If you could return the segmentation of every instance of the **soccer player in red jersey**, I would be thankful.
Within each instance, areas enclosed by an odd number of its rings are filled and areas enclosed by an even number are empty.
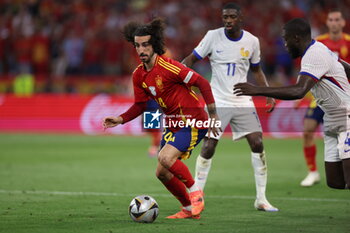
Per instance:
[[[312,186],[320,181],[320,176],[316,164],[316,158],[317,150],[315,142],[315,133],[318,127],[323,121],[324,112],[316,104],[315,100],[312,98],[311,102],[308,108],[304,118],[303,147],[304,155],[307,166],[309,171],[306,177],[301,181],[300,185],[304,187],[308,187]],[[343,29],[345,25],[345,21],[342,15],[342,12],[338,9],[334,9],[328,12],[326,24],[328,28],[328,32],[317,37],[316,36],[316,40],[326,45],[329,49],[337,54],[339,58],[349,63],[350,63],[350,35],[343,32]]]
[[[179,200],[182,205],[181,211],[173,215],[166,217],[171,219],[178,218],[200,218],[200,214],[204,207],[203,192],[196,186],[193,178],[188,168],[181,160],[189,157],[193,148],[198,144],[208,131],[213,132],[216,136],[221,128],[212,126],[208,129],[199,123],[208,121],[208,115],[205,111],[196,94],[191,90],[191,86],[195,86],[199,88],[207,105],[209,116],[212,122],[219,123],[216,112],[215,103],[210,86],[209,82],[191,69],[186,67],[180,63],[169,58],[164,57],[164,39],[163,35],[164,27],[164,22],[160,19],[154,19],[151,23],[142,25],[132,22],[126,25],[123,32],[127,41],[133,44],[142,63],[137,67],[133,73],[133,82],[135,102],[126,112],[117,117],[113,116],[104,118],[103,123],[104,128],[114,127],[132,120],[145,111],[147,99],[155,99],[166,116],[168,127],[164,126],[165,127],[158,156],[158,163],[156,171],[156,176],[171,193]],[[192,126],[179,127],[181,119],[184,122],[200,122]],[[154,115],[155,119],[159,116]],[[189,191],[189,195],[186,189],[186,187]]]

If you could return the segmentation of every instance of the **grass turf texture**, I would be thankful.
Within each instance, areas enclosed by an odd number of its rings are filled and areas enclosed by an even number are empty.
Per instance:
[[[298,185],[307,173],[302,154],[301,139],[264,139],[269,171],[267,195],[270,202],[281,210],[276,213],[268,213],[257,211],[253,208],[255,189],[248,145],[244,139],[233,144],[229,138],[225,138],[219,143],[206,188],[206,208],[200,220],[169,220],[164,217],[179,211],[179,202],[170,195],[155,177],[156,159],[147,158],[146,152],[150,139],[145,137],[94,136],[71,135],[25,134],[0,134],[0,232],[50,233],[55,232],[103,232],[107,233],[122,232],[178,232],[291,232],[350,232],[350,194],[348,190],[332,190],[325,185],[323,158],[323,141],[318,139],[318,165],[322,175],[322,183],[310,188],[303,188]],[[141,194],[149,194],[156,199],[160,207],[160,214],[153,224],[141,224],[133,222],[128,215],[128,206],[133,197]],[[199,152],[200,145],[195,150],[192,156],[186,163],[193,172],[196,158]]]

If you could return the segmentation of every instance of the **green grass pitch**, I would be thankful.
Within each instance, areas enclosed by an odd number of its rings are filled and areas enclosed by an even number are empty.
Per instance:
[[[42,134],[0,134],[0,232],[13,233],[51,233],[56,232],[73,233],[85,233],[89,232],[110,233],[151,232],[156,233],[209,232],[245,232],[249,233],[278,232],[350,232],[350,194],[348,190],[332,190],[325,185],[323,158],[323,143],[321,139],[317,140],[318,148],[318,165],[322,175],[322,183],[310,188],[303,188],[298,185],[307,173],[302,154],[301,139],[264,139],[268,168],[268,178],[267,197],[271,203],[281,210],[276,213],[268,213],[257,211],[253,208],[255,189],[248,145],[245,140],[233,143],[228,137],[220,141],[213,163],[206,189],[206,208],[200,220],[169,220],[164,217],[178,211],[180,206],[177,200],[173,198],[155,177],[156,159],[149,158],[146,153],[150,138],[144,137],[63,135]],[[160,208],[160,214],[154,223],[150,224],[133,223],[128,214],[128,206],[133,197],[141,194],[149,194],[157,200]],[[198,146],[190,159],[185,162],[193,173],[195,161],[201,147]]]

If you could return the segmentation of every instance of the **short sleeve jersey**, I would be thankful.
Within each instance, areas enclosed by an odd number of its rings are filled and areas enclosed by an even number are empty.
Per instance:
[[[211,65],[212,71],[211,85],[213,93],[217,106],[228,105],[243,105],[243,106],[252,104],[252,99],[248,96],[236,96],[233,92],[233,86],[238,83],[247,81],[247,75],[251,64],[252,66],[260,64],[260,47],[258,38],[243,29],[241,32],[241,36],[235,40],[231,39],[226,33],[225,28],[222,27],[215,30],[209,30],[197,47],[193,51],[194,55],[199,59],[201,59],[208,56]]]
[[[304,53],[301,60],[301,67],[300,74],[309,76],[317,82],[311,90],[312,93],[315,98],[317,103],[325,113],[324,122],[326,132],[327,131],[332,131],[337,132],[346,130],[342,127],[346,126],[347,115],[350,109],[350,85],[343,67],[339,61],[338,63],[338,56],[330,50],[323,44],[314,40],[312,41]]]
[[[174,60],[161,56],[157,56],[154,67],[148,72],[141,63],[133,73],[133,82],[135,102],[145,102],[150,98],[155,100],[159,105],[166,116],[173,119],[182,120],[188,119],[207,120],[208,118],[207,114],[204,109],[203,104],[199,101],[198,97],[192,89],[191,91],[191,87],[196,80],[198,76],[193,70]],[[179,129],[171,128],[173,132],[177,131]]]

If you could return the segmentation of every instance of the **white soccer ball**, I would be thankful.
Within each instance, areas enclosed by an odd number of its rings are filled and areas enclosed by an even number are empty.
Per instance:
[[[129,208],[129,214],[132,219],[136,222],[147,223],[152,223],[157,217],[159,212],[159,208],[157,203],[154,198],[148,195],[142,195],[135,197],[131,202]]]

